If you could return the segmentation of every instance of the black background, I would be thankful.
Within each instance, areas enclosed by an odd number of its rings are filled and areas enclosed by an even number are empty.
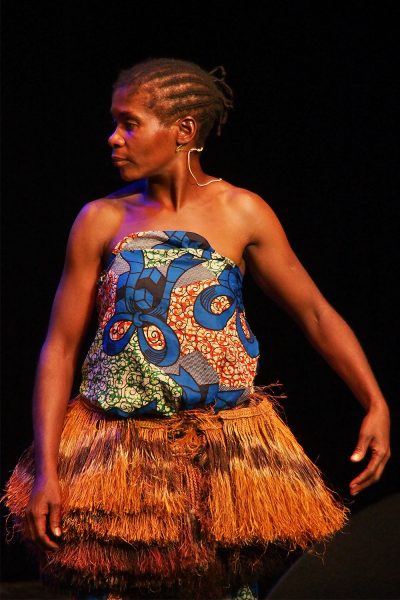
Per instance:
[[[344,384],[309,344],[295,324],[257,289],[249,276],[245,285],[247,316],[260,342],[262,356],[257,383],[282,382],[288,399],[282,401],[288,423],[307,452],[323,471],[328,483],[341,493],[354,512],[399,489],[398,326],[399,188],[396,181],[399,130],[395,123],[399,104],[399,14],[397,2],[309,2],[303,1],[260,3],[198,3],[75,2],[26,2],[7,0],[2,3],[2,473],[3,486],[19,456],[31,440],[31,392],[38,353],[45,336],[50,308],[61,271],[68,231],[81,205],[123,185],[110,162],[106,140],[111,128],[109,113],[111,86],[119,70],[149,56],[170,56],[192,60],[209,70],[222,63],[227,70],[227,81],[235,91],[235,107],[220,139],[210,143],[202,159],[205,170],[260,194],[273,208],[283,224],[293,248],[326,297],[353,328],[363,346],[393,413],[393,456],[380,482],[353,500],[348,496],[348,482],[362,467],[349,464],[363,411]],[[2,533],[3,580],[31,578],[36,569],[17,542],[7,546]]]

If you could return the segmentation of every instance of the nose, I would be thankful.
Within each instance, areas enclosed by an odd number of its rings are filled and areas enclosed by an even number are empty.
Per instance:
[[[110,135],[108,139],[108,143],[112,148],[115,147],[120,147],[125,144],[124,143],[124,139],[118,132],[118,128],[116,128],[114,132]]]

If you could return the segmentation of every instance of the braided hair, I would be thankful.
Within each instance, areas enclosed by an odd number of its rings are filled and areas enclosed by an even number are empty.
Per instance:
[[[188,61],[170,58],[149,58],[129,68],[121,70],[113,86],[114,91],[121,87],[127,86],[133,95],[141,88],[148,94],[147,106],[159,119],[165,125],[190,114],[196,119],[199,125],[198,142],[203,145],[211,130],[215,127],[217,136],[221,134],[221,127],[226,123],[229,109],[233,108],[233,91],[225,81],[226,72],[223,66],[219,66],[208,72],[204,70],[198,65]]]

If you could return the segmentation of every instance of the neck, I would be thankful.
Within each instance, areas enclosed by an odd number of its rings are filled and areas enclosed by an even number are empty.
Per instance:
[[[141,180],[142,193],[154,202],[159,203],[160,207],[169,210],[176,212],[183,208],[185,204],[194,199],[198,201],[203,187],[221,180],[212,178],[205,174],[201,167],[200,162],[199,153],[195,148],[190,152],[185,150],[177,154],[176,159],[172,167],[167,172],[153,176],[147,179]],[[135,184],[140,185],[138,180]]]
[[[177,212],[183,208],[193,197],[195,183],[190,181],[192,179],[185,169],[180,169],[172,176],[160,176],[149,178],[146,182],[146,188],[145,195],[158,203],[161,208]]]

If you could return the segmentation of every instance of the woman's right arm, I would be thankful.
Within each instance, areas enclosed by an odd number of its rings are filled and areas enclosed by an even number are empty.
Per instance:
[[[47,335],[41,350],[36,374],[33,398],[33,424],[36,472],[34,485],[26,514],[26,524],[30,538],[46,549],[54,549],[58,547],[53,538],[61,535],[60,520],[61,506],[60,491],[57,473],[57,464],[60,439],[67,407],[71,392],[80,346],[92,314],[96,292],[96,284],[101,268],[102,255],[105,242],[106,228],[101,226],[104,219],[101,201],[95,201],[84,206],[72,226],[68,241],[63,272],[54,300]]]

